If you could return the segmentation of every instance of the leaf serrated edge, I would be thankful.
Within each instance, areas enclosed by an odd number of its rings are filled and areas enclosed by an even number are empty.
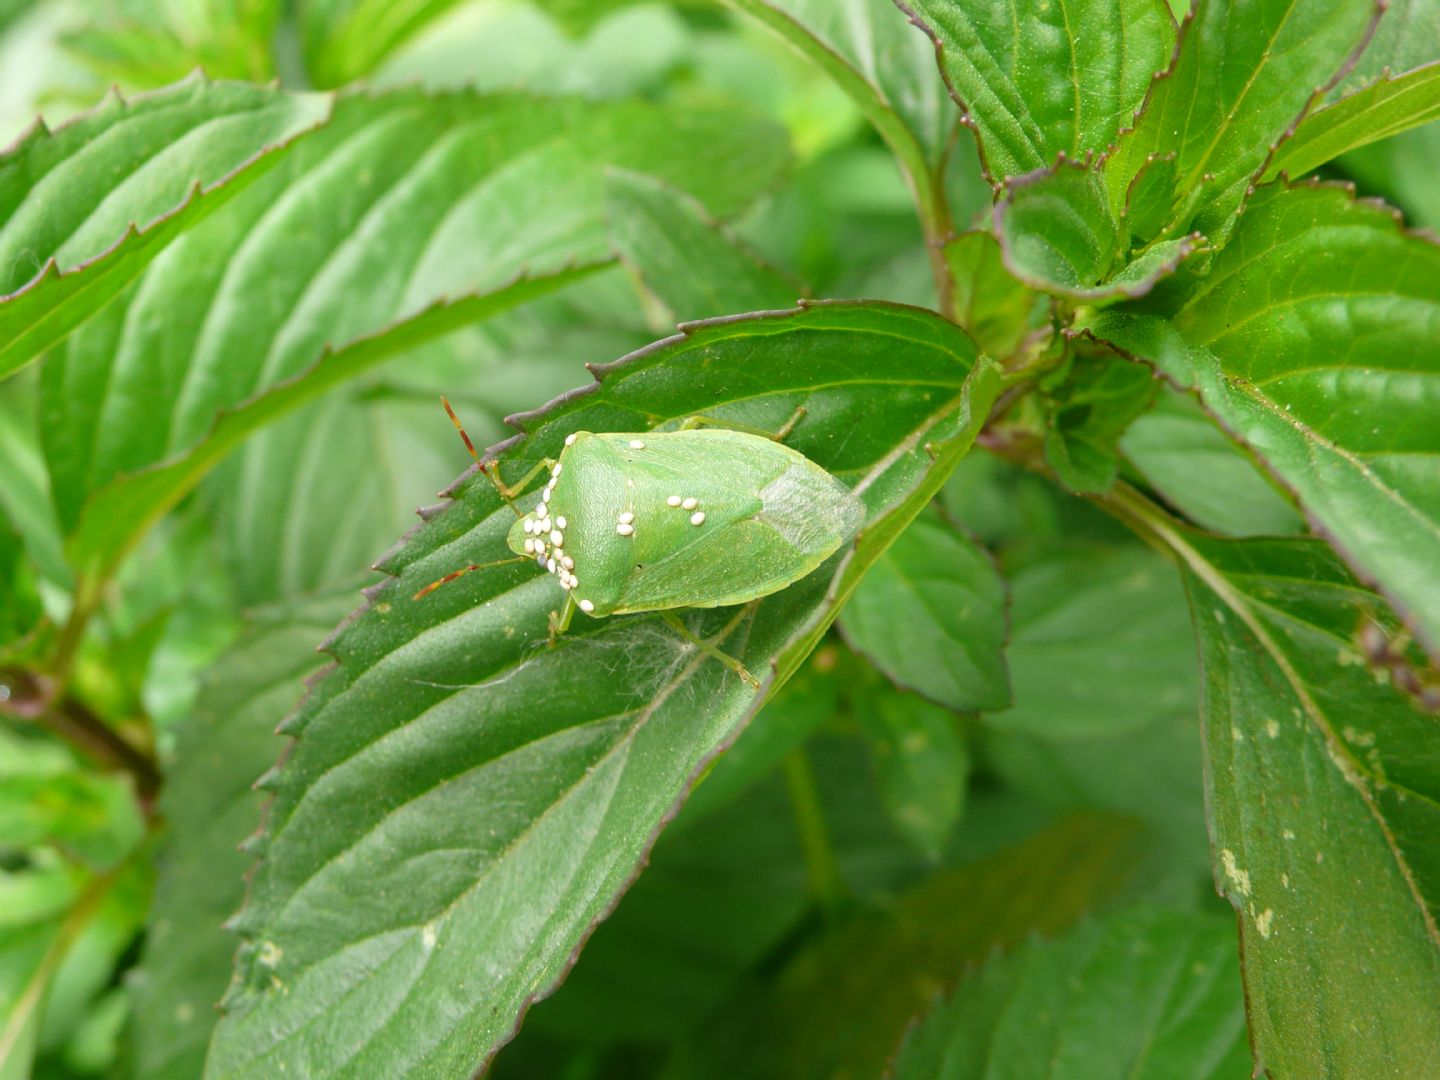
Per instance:
[[[1089,303],[1111,300],[1138,299],[1150,293],[1158,283],[1173,274],[1189,257],[1204,252],[1207,239],[1202,233],[1192,232],[1179,238],[1175,253],[1156,265],[1146,276],[1132,282],[1090,287],[1070,287],[1037,278],[1018,265],[1005,229],[1005,217],[1017,193],[1058,176],[1063,168],[1078,169],[1092,176],[1101,186],[1099,193],[1101,209],[1110,216],[1109,200],[1104,195],[1104,171],[1098,167],[1100,158],[1091,151],[1082,159],[1071,160],[1062,150],[1054,165],[1007,179],[1005,197],[997,201],[992,210],[992,230],[999,244],[1005,269],[1017,280],[1036,291]],[[1112,218],[1117,230],[1117,246],[1124,248],[1123,241],[1118,238],[1122,222]],[[1120,273],[1139,260],[1132,259],[1120,268]]]
[[[529,991],[520,1001],[513,1025],[492,1044],[472,1075],[479,1080],[499,1052],[516,1037],[531,1006],[554,993],[569,975],[594,932],[611,915],[647,865],[656,841],[682,809],[692,788],[718,758],[732,746],[774,692],[788,679],[837,615],[843,600],[839,592],[869,529],[900,510],[924,487],[930,469],[914,490],[874,523],[869,522],[849,541],[816,612],[798,628],[769,662],[760,686],[726,738],[696,764],[677,798],[658,820],[644,842],[632,870],[602,910],[594,916],[552,980]],[[901,310],[938,318],[933,311],[891,301],[803,300],[793,308],[717,317],[680,323],[677,332],[609,362],[586,364],[595,381],[562,393],[540,407],[503,418],[518,433],[494,443],[480,454],[481,461],[492,462],[520,446],[531,436],[525,425],[595,393],[611,372],[715,328],[742,322],[796,318],[817,308],[863,306]],[[426,525],[454,505],[480,470],[474,463],[440,494],[443,501],[421,510],[422,522],[410,529],[372,569],[387,576],[362,590],[362,601],[316,649],[334,661],[307,677],[300,702],[275,730],[291,739],[274,767],[261,778],[274,783],[305,731],[299,718],[306,704],[343,665],[338,650],[344,637],[396,585],[402,569],[395,558]],[[243,905],[223,926],[241,938],[231,979],[217,1009],[228,1015],[244,990],[239,969],[255,948],[259,929],[250,896],[270,840],[268,819],[274,799],[263,809],[261,827],[246,842],[262,853],[245,875],[246,893]],[[908,439],[876,463],[857,487],[857,492],[919,445],[924,435],[948,414],[969,413],[973,387],[989,375],[999,384],[1000,369],[976,347],[977,360],[964,381],[955,407],[926,417]],[[685,670],[707,659],[699,653]],[[960,336],[969,338],[961,328],[947,323]],[[962,435],[955,435],[940,446],[955,443]],[[845,595],[859,583],[855,577]]]
[[[1419,621],[1413,608],[1357,561],[1351,551],[1337,539],[1302,500],[1293,485],[1275,469],[1266,455],[1238,435],[1202,400],[1199,388],[1193,382],[1183,383],[1156,360],[1133,352],[1085,327],[1065,331],[1067,336],[1084,337],[1124,358],[1147,366],[1175,390],[1192,398],[1234,445],[1247,455],[1288,498],[1304,518],[1310,531],[1334,550],[1360,583],[1383,598],[1421,645],[1433,663],[1440,664],[1440,639],[1435,639]],[[1379,197],[1358,197],[1353,182],[1312,178],[1295,181],[1281,179],[1258,186],[1291,190],[1334,191],[1348,196],[1346,206],[1360,208],[1388,221],[1403,238],[1411,238],[1440,249],[1440,237],[1428,229],[1407,226],[1402,213]],[[1347,458],[1354,455],[1311,432],[1309,436]],[[1187,347],[1193,347],[1166,320],[1162,320]],[[1222,369],[1221,374],[1229,388],[1235,388]],[[1360,466],[1368,473],[1370,468],[1361,461]]]
[[[332,370],[337,357],[358,360],[352,374],[390,358],[396,350],[415,346],[481,318],[468,309],[504,300],[501,309],[538,297],[613,264],[612,259],[589,262],[568,260],[557,269],[537,276],[524,271],[493,289],[437,299],[419,311],[338,346],[327,345],[317,359],[299,373],[263,389],[236,405],[217,411],[205,435],[192,446],[160,462],[118,476],[88,497],[69,544],[73,563],[99,580],[109,576],[142,535],[207,473],[209,469],[260,425],[247,428],[247,421],[255,412],[277,418],[333,388],[347,373]],[[125,494],[129,486],[169,471],[189,474],[170,487],[166,495],[147,506],[146,515],[133,523],[123,544],[102,549],[86,529],[87,522],[104,516],[105,502]]]
[[[35,277],[11,293],[0,295],[0,309],[23,296],[51,277],[69,277],[82,272],[111,255],[127,240],[150,232],[181,214],[199,198],[233,186],[234,181],[259,161],[288,149],[296,142],[328,125],[333,117],[336,95],[328,92],[298,94],[280,90],[277,82],[261,88],[274,90],[278,98],[314,97],[328,100],[324,114],[314,123],[275,143],[266,144],[231,170],[208,185],[199,180],[193,181],[180,203],[145,223],[130,221],[122,237],[99,253],[63,271],[58,270],[58,257],[52,255]],[[61,137],[68,129],[112,111],[126,111],[138,103],[176,92],[179,88],[220,87],[231,85],[250,86],[229,80],[212,80],[199,67],[186,79],[167,87],[126,98],[118,87],[112,87],[99,104],[51,129],[40,115],[21,136],[0,154],[0,167],[40,141]]]

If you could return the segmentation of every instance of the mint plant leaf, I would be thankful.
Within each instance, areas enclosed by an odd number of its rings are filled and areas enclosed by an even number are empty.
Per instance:
[[[1193,640],[1179,586],[1169,565],[1148,552],[1130,546],[1119,548],[1079,548],[1042,557],[1011,574],[1013,632],[1007,654],[1016,691],[1015,706],[986,720],[997,731],[1033,734],[1054,740],[1137,730],[1159,719],[1170,719],[1193,707],[1197,688]]]
[[[900,7],[934,40],[941,73],[977,136],[986,173],[995,183],[1052,166],[1062,156],[1076,161],[1106,149],[1133,121],[1152,79],[1168,66],[1175,42],[1175,23],[1163,0],[1030,0],[1005,6],[967,0],[897,0]]]
[[[555,596],[530,566],[477,573],[421,602],[413,593],[471,557],[489,557],[514,519],[487,482],[472,474],[385,566],[397,576],[329,644],[338,664],[283,729],[299,738],[282,768],[265,782],[277,794],[247,908],[236,922],[246,941],[208,1066],[217,1078],[305,1062],[308,1069],[474,1071],[507,1039],[530,1002],[554,988],[587,934],[632,878],[654,836],[705,762],[726,746],[759,702],[735,675],[691,648],[653,617],[614,621],[567,635],[552,649],[538,649]],[[527,435],[503,446],[499,465],[512,475],[528,460],[555,453],[574,430],[644,430],[700,412],[776,426],[800,403],[809,411],[789,443],[856,487],[873,517],[852,552],[752,609],[709,613],[699,625],[751,668],[787,677],[814,645],[867,566],[923,507],[970,444],[999,390],[997,373],[958,329],[931,313],[887,305],[835,303],[789,313],[692,324],[685,333],[597,371],[601,384],[520,419]],[[440,1000],[455,1002],[450,1024],[433,1023]],[[553,706],[536,712],[533,687],[543,685]],[[871,415],[880,394],[892,405]],[[306,1020],[328,1015],[323,1030]]]
[[[403,91],[340,99],[331,124],[296,148],[284,165],[173,248],[129,293],[71,339],[44,365],[44,426],[54,494],[72,541],[72,559],[103,576],[143,528],[254,427],[400,350],[566,284],[610,257],[603,226],[603,180],[606,163],[654,170],[692,189],[719,213],[734,213],[776,174],[786,155],[781,135],[765,122],[743,123],[717,111],[461,93],[437,96]]]
[[[1115,483],[1119,470],[1118,442],[1133,421],[1150,408],[1158,388],[1150,372],[1124,361],[1080,356],[1075,358],[1063,384],[1045,397],[1046,427],[1044,442],[1046,460],[1062,484],[1078,493],[1104,493]]]
[[[875,563],[847,605],[839,622],[846,639],[898,685],[918,691],[932,700],[959,712],[1005,708],[1012,698],[1004,653],[1007,629],[1005,585],[988,553],[951,523],[935,514],[918,518]]]
[[[1440,118],[1440,60],[1396,77],[1387,74],[1360,90],[1307,116],[1276,151],[1266,169],[1265,179],[1273,179],[1283,172],[1296,179],[1347,152]]]
[[[1106,202],[1104,173],[1090,164],[1063,162],[1052,168],[1013,179],[1006,197],[994,208],[995,226],[1007,269],[1019,280],[1035,289],[1096,305],[1144,296],[1195,252],[1202,239],[1198,234],[1158,242],[1129,259],[1129,233]]]
[[[1153,533],[1181,556],[1205,671],[1204,709],[1215,882],[1239,914],[1251,1033],[1257,1061],[1278,1075],[1337,1076],[1423,1073],[1440,1048],[1440,941],[1435,922],[1440,890],[1436,803],[1440,782],[1431,752],[1436,720],[1369,667],[1357,644],[1366,627],[1385,635],[1396,633],[1379,598],[1356,585],[1331,551],[1313,540],[1221,541],[1180,531],[1149,514]],[[1364,920],[1354,919],[1357,883],[1363,883]]]
[[[327,119],[331,102],[324,95],[299,95],[233,83],[211,83],[197,76],[171,88],[125,101],[117,93],[96,109],[53,132],[39,125],[0,157],[0,378],[25,365],[106,304],[174,239],[286,159],[298,138]]]
[[[1165,76],[1154,83],[1133,131],[1122,137],[1104,165],[1110,208],[1118,217],[1132,182],[1153,155],[1175,154],[1170,216],[1159,236],[1172,236],[1194,229],[1221,243],[1251,181],[1262,171],[1274,145],[1356,61],[1385,7],[1374,0],[1262,0],[1243,6],[1203,1],[1183,27],[1175,61]]]
[[[1101,1073],[1138,1079],[1163,1077],[1226,1078],[1244,1075],[1250,1067],[1243,1003],[1230,921],[1213,915],[1140,907],[1084,923],[1051,940],[1030,940],[1009,955],[994,958],[962,980],[957,990],[908,1034],[893,1069],[896,1080],[976,1080],[991,1075],[991,1063],[1002,1060],[1010,1074],[1041,1080],[1078,1080]]]
[[[675,322],[734,313],[770,310],[791,306],[804,292],[799,283],[765,264],[717,222],[710,219],[698,201],[652,177],[614,169],[607,174],[605,206],[611,241],[622,260],[636,275],[647,290],[662,303]]]
[[[1296,534],[1304,529],[1300,515],[1242,448],[1236,446],[1192,398],[1167,388],[1160,396],[1154,409],[1136,420],[1119,441],[1124,456],[1158,495],[1196,524],[1211,531],[1231,536]]]
[[[955,320],[992,356],[1007,357],[1017,350],[1030,327],[1030,320],[1038,294],[1017,279],[1005,268],[1000,244],[992,233],[975,230],[958,235],[946,243],[943,252],[954,289]]]
[[[826,71],[853,100],[901,158],[908,160],[915,152],[932,167],[941,160],[960,115],[935,77],[932,47],[905,20],[891,0],[726,0],[733,7],[756,19]]]
[[[134,1073],[159,1080],[189,1080],[202,1074],[209,1039],[218,1015],[214,1009],[228,983],[236,941],[221,925],[239,909],[244,897],[244,875],[253,860],[239,846],[254,830],[263,798],[251,789],[255,779],[270,767],[281,744],[273,729],[292,707],[304,677],[324,665],[313,647],[354,603],[349,588],[254,612],[242,638],[218,661],[197,702],[193,716],[181,730],[160,806],[167,822],[144,949],[137,971],[129,982]]]
[[[1336,100],[1392,73],[1405,72],[1436,60],[1434,42],[1440,39],[1440,9],[1430,0],[1387,0],[1385,12],[1369,43],[1355,65],[1331,91],[1331,99]]]
[[[1101,313],[1090,327],[1096,336],[1151,362],[1177,385],[1193,387],[1210,413],[1292,493],[1313,525],[1407,617],[1434,655],[1440,655],[1440,581],[1429,569],[1440,564],[1440,495],[1435,464],[1440,447],[1431,418],[1440,383],[1433,343],[1440,307],[1440,244],[1405,231],[1388,208],[1354,200],[1347,189],[1308,184],[1291,188],[1268,186],[1256,193],[1229,246],[1215,257],[1208,274],[1166,298],[1173,324],[1143,315]],[[1353,407],[1336,409],[1336,394],[1343,394]]]

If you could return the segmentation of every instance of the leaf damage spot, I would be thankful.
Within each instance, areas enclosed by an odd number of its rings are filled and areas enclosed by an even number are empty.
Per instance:
[[[1251,882],[1249,872],[1238,867],[1235,855],[1230,849],[1223,849],[1220,853],[1225,877],[1235,890],[1244,896],[1249,896],[1251,889]]]
[[[1278,739],[1280,732],[1280,725],[1275,719],[1271,718],[1266,721],[1265,726],[1266,735],[1271,739]]]
[[[262,965],[272,969],[278,966],[283,956],[283,949],[274,942],[267,940],[261,944],[258,954],[258,962]]]
[[[1257,928],[1261,934],[1262,938],[1268,939],[1271,935],[1273,926],[1274,916],[1273,909],[1266,909],[1255,917],[1255,923]]]

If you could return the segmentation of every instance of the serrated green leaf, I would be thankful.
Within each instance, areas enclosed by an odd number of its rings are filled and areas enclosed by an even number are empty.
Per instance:
[[[473,556],[490,557],[513,518],[488,483],[472,475],[386,565],[398,576],[329,645],[339,663],[284,729],[299,739],[277,776],[266,853],[239,925],[244,937],[237,978],[208,1063],[211,1076],[255,1075],[301,1060],[314,1076],[344,1068],[446,1075],[477,1068],[506,1039],[530,1001],[551,991],[589,929],[631,880],[655,833],[705,762],[727,744],[759,702],[740,680],[649,617],[578,626],[553,649],[538,649],[555,595],[529,566],[478,572],[418,603],[414,591]],[[696,625],[756,671],[774,663],[783,682],[814,645],[867,566],[922,508],[973,439],[999,389],[998,375],[957,328],[929,312],[886,305],[834,303],[782,314],[711,321],[598,371],[602,384],[522,418],[528,434],[501,453],[506,473],[559,448],[572,430],[643,430],[699,412],[775,427],[800,403],[809,410],[788,443],[856,487],[872,517],[851,554],[753,608],[708,614]],[[303,1018],[323,1014],[342,1026],[318,1043]],[[440,998],[454,1002],[449,1024],[433,1024]]]
[[[200,67],[213,77],[264,82],[276,75],[271,44],[281,17],[282,0],[169,0],[159,5],[150,0],[92,0],[93,12],[85,23],[64,35],[65,46],[101,74],[131,86],[158,86],[178,80]]]
[[[1254,461],[1235,445],[1192,398],[1166,388],[1153,410],[1137,419],[1121,439],[1120,447],[1127,459],[1163,499],[1205,529],[1228,535],[1287,535],[1303,531],[1303,522],[1294,508],[1261,472]]]
[[[788,961],[763,992],[752,991],[723,1012],[725,1023],[681,1061],[675,1075],[733,1080],[808,1080],[839,1075],[882,1076],[910,1021],[960,978],[965,969],[1000,950],[1016,947],[1034,933],[1055,933],[1110,902],[1133,871],[1137,835],[1132,823],[1108,814],[1071,816],[970,863],[933,873],[878,909],[860,912],[826,930]]]
[[[957,712],[999,709],[1007,706],[1012,698],[1004,653],[1008,628],[1006,587],[988,553],[949,522],[929,514],[916,520],[878,560],[845,608],[840,623],[847,640],[899,686],[915,690]]]
[[[980,0],[900,0],[899,5],[934,39],[941,73],[975,129],[987,174],[997,182],[1054,165],[1061,156],[1076,160],[1108,148],[1120,131],[1130,126],[1152,79],[1166,68],[1175,44],[1175,23],[1163,0],[1035,0],[999,5]]]
[[[1279,138],[1347,71],[1368,40],[1385,5],[1377,0],[1261,0],[1243,5],[1201,0],[1182,28],[1174,65],[1152,86],[1134,130],[1123,136],[1103,166],[1111,212],[1120,216],[1133,181],[1153,155],[1175,155],[1170,214],[1159,236],[1173,236],[1195,229],[1222,243],[1253,179],[1257,179]]]
[[[1106,202],[1104,174],[1095,166],[1061,161],[1054,169],[1027,175],[1012,182],[1007,196],[995,209],[995,225],[1008,271],[1032,288],[1094,304],[1144,296],[1195,252],[1202,238],[1194,234],[1154,243],[1130,259],[1128,233]]]
[[[1029,329],[1029,322],[1037,296],[1031,289],[1011,275],[1004,265],[1001,248],[995,236],[988,232],[977,230],[961,234],[946,243],[943,253],[953,285],[956,320],[993,357],[1008,357],[1016,350]]]
[[[890,0],[726,0],[731,6],[753,17],[824,69],[845,90],[893,146],[904,140],[918,145],[922,157],[932,163],[941,159],[959,115],[935,75],[932,45],[907,24]]]
[[[1423,1075],[1440,1054],[1440,946],[1435,919],[1440,906],[1440,854],[1435,845],[1440,774],[1434,763],[1435,720],[1371,669],[1355,647],[1356,633],[1369,622],[1392,631],[1379,598],[1356,585],[1331,551],[1313,540],[1221,541],[1180,531],[1149,513],[1144,520],[1183,560],[1204,667],[1207,779],[1216,884],[1239,914],[1249,1015],[1257,1062],[1275,1075],[1326,1077]]]
[[[973,1080],[993,1076],[993,1062],[1004,1062],[1005,1074],[1035,1080],[1085,1080],[1094,1077],[1229,1079],[1245,1075],[1250,1064],[1232,924],[1223,917],[1140,908],[1085,923],[1050,941],[1033,940],[971,974],[908,1035],[895,1064],[895,1080]]]
[[[1150,373],[1122,360],[1076,356],[1063,384],[1045,399],[1046,425],[1044,448],[1047,462],[1063,485],[1078,493],[1102,493],[1110,489],[1119,473],[1118,442],[1134,420],[1149,408],[1159,387]]]
[[[125,101],[115,94],[93,111],[52,132],[40,125],[0,158],[0,378],[25,365],[105,305],[178,237],[288,158],[303,133],[327,120],[331,99],[322,95],[298,95],[234,83],[211,83],[198,76],[169,89]]]
[[[1434,349],[1435,329],[1440,323],[1440,244],[1403,230],[1388,208],[1354,200],[1345,188],[1312,186],[1262,188],[1253,198],[1229,246],[1215,257],[1209,273],[1166,299],[1174,326],[1148,316],[1101,314],[1092,328],[1095,335],[1155,364],[1174,383],[1195,388],[1206,408],[1292,492],[1313,524],[1408,617],[1435,654],[1440,651],[1440,480],[1436,465],[1440,444],[1432,414],[1440,393],[1440,356]]]
[[[1307,116],[1291,136],[1282,143],[1266,167],[1265,179],[1271,180],[1283,173],[1297,179],[1347,152],[1440,118],[1440,61],[1396,77],[1386,75],[1360,90]]]
[[[253,781],[271,765],[281,744],[273,730],[293,704],[304,677],[324,665],[313,647],[354,602],[349,589],[254,613],[246,633],[214,667],[189,722],[181,730],[159,807],[169,827],[158,857],[158,873],[144,951],[128,984],[132,1008],[132,1048],[134,1075],[159,1080],[192,1080],[202,1072],[207,1045],[217,1016],[214,1008],[228,982],[236,942],[221,924],[238,910],[244,899],[244,875],[253,860],[237,846],[254,832],[263,799],[252,790]]]
[[[673,322],[737,313],[780,309],[791,305],[805,292],[799,283],[765,264],[709,217],[698,202],[655,178],[614,169],[606,177],[606,212],[611,240],[622,261],[638,276],[644,287],[664,305]]]
[[[1197,689],[1193,642],[1179,586],[1169,565],[1142,547],[1063,551],[1011,572],[1013,638],[1007,652],[1017,699],[1013,707],[986,719],[998,731],[1030,733],[1052,739],[1119,733],[1143,728],[1160,719],[1174,718],[1192,708]]]
[[[1389,73],[1402,72],[1430,63],[1436,59],[1436,42],[1440,40],[1440,8],[1431,0],[1387,0],[1386,9],[1369,43],[1355,65],[1331,90],[1331,100],[1336,100],[1361,88]]]
[[[299,0],[296,18],[306,69],[315,85],[326,88],[342,86],[372,73],[387,56],[426,25],[455,8],[460,0],[419,0],[398,4],[390,0]]]
[[[956,715],[915,695],[882,691],[864,695],[851,703],[870,744],[882,803],[897,832],[920,853],[938,864],[964,808],[970,772],[970,755],[959,730]]]
[[[66,343],[45,365],[44,424],[48,465],[75,563],[104,575],[135,537],[250,431],[394,353],[568,283],[609,257],[602,217],[604,167],[609,163],[656,171],[695,192],[719,213],[732,213],[774,177],[786,152],[776,129],[717,111],[461,93],[437,96],[402,92],[340,99],[332,121],[236,202],[171,248],[129,293]]]

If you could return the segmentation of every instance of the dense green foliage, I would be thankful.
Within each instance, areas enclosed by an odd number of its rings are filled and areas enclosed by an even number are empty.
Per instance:
[[[103,0],[0,0],[0,270],[0,1080],[40,1077],[905,1077],[1420,1078],[1440,1061],[1440,247],[1421,227],[1440,228],[1440,0],[1013,0]],[[437,402],[443,392],[507,479],[560,452],[569,433],[670,431],[696,415],[772,433],[852,489],[865,521],[814,573],[748,605],[679,611],[689,639],[652,612],[576,622],[552,643],[556,582],[527,562],[485,567],[417,600],[424,586],[465,565],[503,560],[514,515],[466,455]],[[694,643],[695,636],[743,662],[758,691]]]

